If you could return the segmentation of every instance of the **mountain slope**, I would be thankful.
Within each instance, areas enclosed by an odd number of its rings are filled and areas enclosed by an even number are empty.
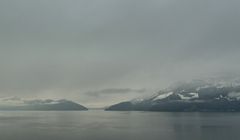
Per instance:
[[[154,95],[144,99],[136,99],[131,101],[123,102],[110,106],[105,110],[114,110],[121,111],[125,110],[152,111],[210,111],[219,111],[217,112],[226,111],[240,111],[240,85],[238,81],[229,83],[221,81],[222,82],[215,82],[217,81],[212,82],[206,81],[197,80],[187,83],[183,83],[175,85]]]
[[[88,110],[87,108],[83,106],[72,101],[66,100],[65,99],[61,100],[53,100],[49,99],[45,100],[23,100],[19,98],[13,97],[9,98],[7,98],[1,99],[0,103],[0,110],[35,110],[48,111],[52,110],[56,111],[65,110]]]

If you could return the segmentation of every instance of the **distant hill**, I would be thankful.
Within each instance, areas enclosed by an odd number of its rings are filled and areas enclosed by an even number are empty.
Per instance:
[[[240,80],[234,80],[230,81],[218,80],[207,80],[206,81],[200,80],[196,80],[186,83],[180,83],[176,84],[149,97],[142,99],[136,99],[129,101],[119,103],[106,108],[107,111],[111,110],[122,111],[128,111],[132,110],[143,111],[182,111],[191,112],[195,111],[202,112],[225,112],[240,111]]]
[[[0,102],[0,110],[30,110],[35,111],[33,110],[46,111],[51,111],[70,110],[88,110],[87,108],[79,104],[72,101],[66,100],[65,99],[61,100],[53,100],[49,99],[43,100],[23,100],[19,98],[15,97],[10,97],[12,98],[2,98]]]

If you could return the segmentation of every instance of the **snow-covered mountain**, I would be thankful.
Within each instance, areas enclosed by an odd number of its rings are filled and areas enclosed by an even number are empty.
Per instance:
[[[130,101],[124,102],[114,105],[113,105],[105,110],[134,110],[157,111],[240,111],[240,80],[236,79],[225,80],[213,79],[208,79],[206,80],[194,80],[190,82],[185,83],[181,83],[175,84],[164,90],[158,92],[158,93],[143,99],[135,99]]]

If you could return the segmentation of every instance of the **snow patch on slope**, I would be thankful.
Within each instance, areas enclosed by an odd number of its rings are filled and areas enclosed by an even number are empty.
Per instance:
[[[232,92],[228,94],[228,97],[233,98],[237,98],[235,99],[240,100],[240,92]]]
[[[154,101],[166,98],[174,93],[172,92],[170,92],[168,93],[158,95],[155,99],[154,97],[153,101]]]
[[[191,96],[185,96],[181,94],[178,94],[182,100],[187,100],[199,98],[199,97],[198,93],[187,93]]]

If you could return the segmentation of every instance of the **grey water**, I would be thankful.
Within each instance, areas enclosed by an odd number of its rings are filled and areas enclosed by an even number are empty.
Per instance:
[[[181,113],[159,112],[122,112],[94,110],[90,111],[45,111],[0,111],[0,140],[235,140],[240,139],[240,113]]]

